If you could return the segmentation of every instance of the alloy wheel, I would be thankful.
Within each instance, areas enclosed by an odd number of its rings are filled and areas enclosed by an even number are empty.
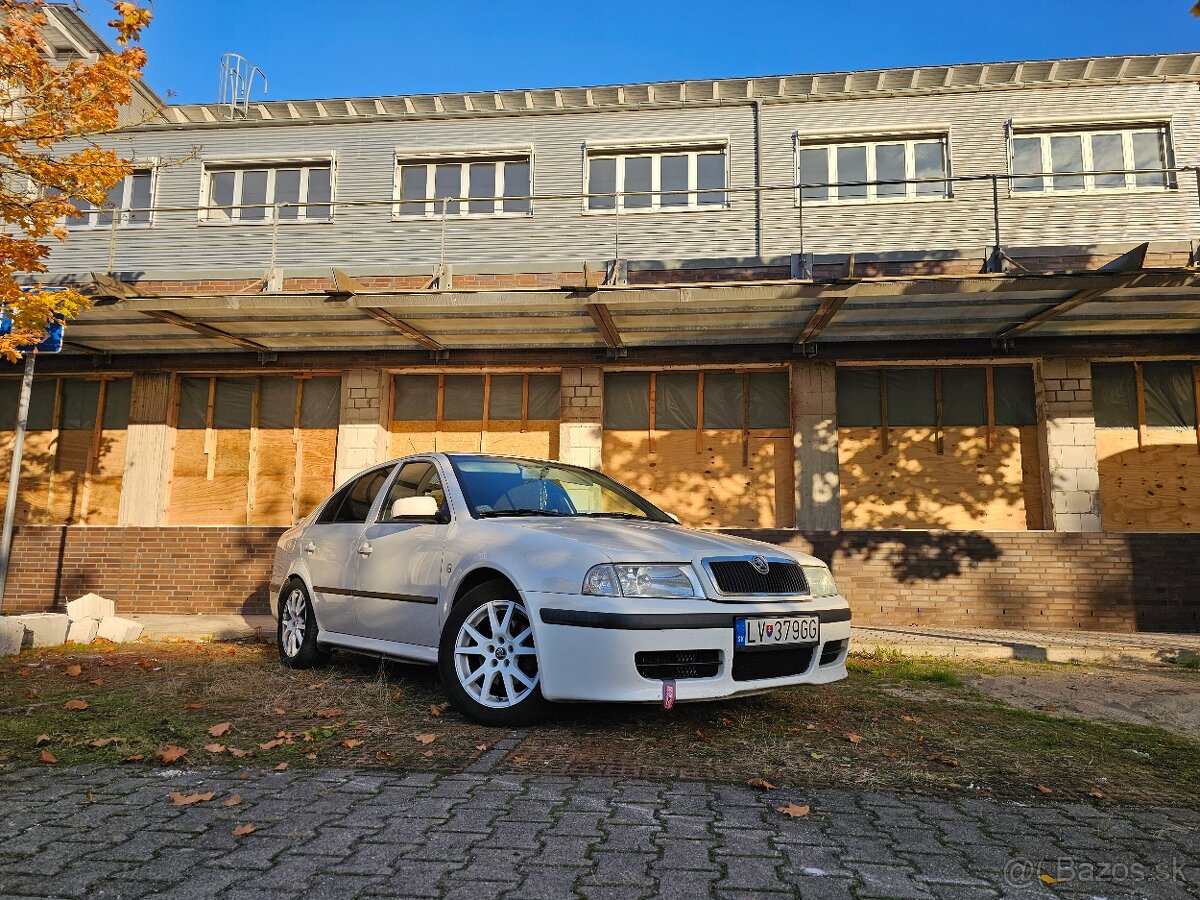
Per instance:
[[[281,618],[283,650],[289,658],[293,658],[299,653],[304,640],[307,624],[306,600],[303,591],[295,587],[288,595],[284,605]]]
[[[497,709],[511,708],[525,700],[537,687],[539,678],[537,660],[532,628],[526,610],[520,603],[510,600],[492,600],[474,609],[460,627],[455,639],[454,654],[454,668],[460,685],[472,699],[484,706]]]

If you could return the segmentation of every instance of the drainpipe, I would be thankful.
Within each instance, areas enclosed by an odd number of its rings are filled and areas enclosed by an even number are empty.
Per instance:
[[[754,116],[755,148],[755,185],[757,189],[755,193],[755,232],[756,256],[763,257],[763,194],[761,188],[763,183],[762,172],[762,100],[755,97],[752,101]]]

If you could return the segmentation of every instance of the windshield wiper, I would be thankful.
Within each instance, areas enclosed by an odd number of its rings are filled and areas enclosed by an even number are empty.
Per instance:
[[[587,513],[577,513],[576,516],[587,517],[604,517],[613,518],[632,519],[648,521],[656,521],[644,515],[622,512],[589,512]]]
[[[536,509],[513,509],[509,510],[494,510],[482,511],[478,513],[478,518],[488,518],[530,516],[557,517],[569,515],[569,514],[552,510]]]

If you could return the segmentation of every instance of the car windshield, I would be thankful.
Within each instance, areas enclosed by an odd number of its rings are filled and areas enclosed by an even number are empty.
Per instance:
[[[540,461],[489,457],[452,456],[450,460],[472,513],[477,518],[492,518],[526,516],[624,518],[668,522],[673,520],[640,496],[597,472]]]

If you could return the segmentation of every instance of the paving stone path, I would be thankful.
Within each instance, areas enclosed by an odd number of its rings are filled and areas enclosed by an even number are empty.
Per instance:
[[[0,897],[177,898],[322,898],[389,897],[548,898],[725,897],[770,898],[1200,897],[1200,811],[1065,803],[1015,804],[972,798],[950,800],[838,790],[760,792],[746,786],[524,775],[496,771],[407,775],[340,770],[239,773],[235,771],[89,767],[51,767],[0,772]],[[214,791],[211,802],[175,807],[166,795],[174,791]],[[774,810],[789,801],[812,806],[807,817],[791,819]],[[239,839],[230,832],[242,823],[253,823],[257,831]],[[1041,872],[1061,877],[1053,886],[1038,880]],[[233,793],[241,796],[240,806],[222,806]]]

